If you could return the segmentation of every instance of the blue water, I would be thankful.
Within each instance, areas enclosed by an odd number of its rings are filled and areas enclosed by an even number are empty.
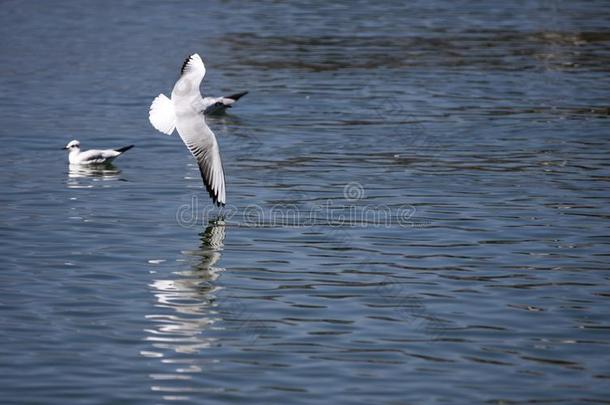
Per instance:
[[[0,165],[0,390],[2,403],[290,403],[607,403],[610,396],[610,264],[610,165],[608,160],[610,128],[610,7],[606,1],[548,1],[533,2],[306,2],[245,4],[232,1],[6,2],[0,3],[0,133],[3,149]],[[250,91],[227,115],[208,120],[219,141],[227,177],[228,203],[224,211],[212,207],[195,164],[178,137],[157,133],[147,121],[148,107],[157,93],[170,91],[186,54],[200,52],[208,70],[202,91],[211,95]],[[137,145],[107,169],[69,170],[63,145],[77,138],[85,148]]]

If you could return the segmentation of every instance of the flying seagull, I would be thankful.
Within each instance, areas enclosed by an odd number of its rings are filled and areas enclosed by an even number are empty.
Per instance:
[[[206,71],[201,57],[196,53],[189,56],[183,64],[180,77],[172,89],[171,99],[160,93],[152,102],[149,113],[149,119],[154,128],[170,136],[176,128],[182,140],[197,161],[204,184],[213,202],[220,206],[226,204],[225,178],[218,143],[214,134],[207,125],[204,116],[206,104],[199,91],[200,84],[205,75]]]
[[[69,163],[72,164],[91,165],[96,164],[107,164],[112,162],[116,158],[134,146],[135,145],[130,145],[115,149],[111,149],[99,150],[95,149],[84,151],[80,151],[80,142],[77,140],[71,140],[63,149],[69,150]]]

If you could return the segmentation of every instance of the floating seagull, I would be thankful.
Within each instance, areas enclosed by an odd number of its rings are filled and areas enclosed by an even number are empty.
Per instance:
[[[115,149],[98,150],[94,149],[82,152],[80,149],[80,142],[77,140],[71,140],[63,149],[69,150],[69,162],[71,165],[78,164],[84,165],[107,164],[111,162],[126,151],[132,148],[135,145],[130,145]]]
[[[201,57],[197,54],[193,54],[185,60],[181,70],[181,76],[175,84],[171,94],[171,99],[162,94],[158,95],[150,106],[149,119],[152,125],[159,131],[169,135],[176,129],[184,143],[196,159],[199,167],[204,184],[213,202],[220,206],[226,204],[225,180],[224,171],[221,160],[218,143],[214,134],[207,125],[204,116],[206,110],[209,106],[202,97],[199,90],[199,86],[205,75],[206,71]]]
[[[209,115],[214,115],[223,113],[227,108],[231,108],[234,103],[249,92],[245,91],[224,97],[207,97],[203,98],[203,102],[205,107],[204,114]]]

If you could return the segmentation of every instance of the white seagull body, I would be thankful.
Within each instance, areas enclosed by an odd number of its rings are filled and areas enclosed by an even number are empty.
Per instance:
[[[206,72],[202,59],[198,54],[193,54],[187,58],[182,67],[181,76],[174,86],[171,95],[171,99],[162,94],[156,97],[150,107],[149,119],[154,128],[170,136],[176,128],[182,140],[197,161],[204,184],[213,202],[219,206],[226,204],[225,178],[218,143],[214,134],[206,124],[204,113],[209,106],[202,97],[199,88],[201,82]]]
[[[129,145],[121,148],[100,150],[95,149],[84,151],[80,151],[80,142],[77,140],[73,140],[66,145],[65,149],[69,150],[69,163],[72,165],[95,165],[111,163],[114,159],[121,155],[126,151],[132,148],[135,145]]]

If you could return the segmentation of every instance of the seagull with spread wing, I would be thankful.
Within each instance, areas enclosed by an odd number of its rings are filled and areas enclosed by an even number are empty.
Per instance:
[[[184,143],[196,159],[199,167],[204,184],[213,202],[220,206],[226,204],[225,177],[218,144],[215,136],[206,123],[204,114],[209,105],[201,95],[199,88],[201,82],[205,76],[206,70],[201,57],[196,53],[189,56],[184,63],[181,70],[181,76],[174,86],[171,95],[171,99],[162,94],[156,97],[150,107],[149,118],[152,125],[159,131],[169,135],[176,129]]]

